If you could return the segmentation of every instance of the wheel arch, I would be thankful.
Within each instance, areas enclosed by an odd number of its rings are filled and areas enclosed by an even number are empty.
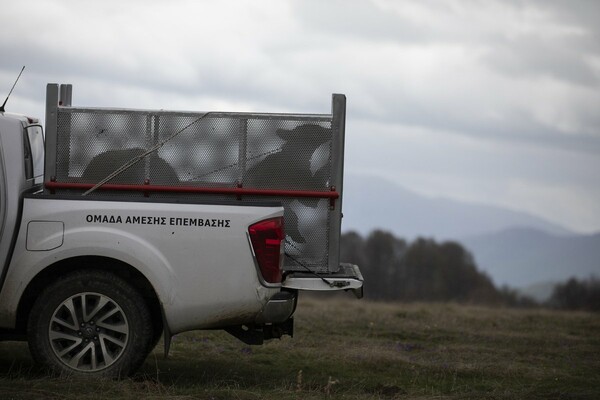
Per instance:
[[[114,274],[124,279],[137,290],[144,300],[150,312],[154,332],[160,335],[164,328],[163,308],[158,295],[151,283],[144,274],[134,267],[120,260],[108,257],[98,256],[77,256],[61,260],[43,269],[29,282],[22,295],[17,309],[16,330],[24,335],[27,330],[27,322],[29,314],[40,292],[52,282],[74,271],[91,270],[99,270]]]

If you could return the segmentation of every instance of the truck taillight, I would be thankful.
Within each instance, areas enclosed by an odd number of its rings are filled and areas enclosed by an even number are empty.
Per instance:
[[[249,233],[252,245],[263,279],[268,283],[280,283],[282,278],[281,269],[283,263],[284,249],[284,221],[282,216],[261,221],[250,226]]]

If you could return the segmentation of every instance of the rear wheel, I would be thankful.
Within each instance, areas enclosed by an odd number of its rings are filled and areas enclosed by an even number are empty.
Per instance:
[[[121,278],[109,272],[95,271],[81,271],[65,276],[48,287],[39,295],[30,313],[28,324],[28,335],[30,351],[35,360],[60,373],[70,373],[91,374],[112,377],[124,377],[133,373],[143,362],[147,355],[153,336],[150,314],[144,300],[134,288]]]

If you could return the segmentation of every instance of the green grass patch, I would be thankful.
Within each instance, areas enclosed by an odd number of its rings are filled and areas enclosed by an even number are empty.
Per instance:
[[[302,298],[297,312],[295,337],[271,341],[262,346],[247,346],[225,333],[216,331],[186,333],[175,336],[169,358],[164,360],[160,345],[133,378],[119,381],[49,376],[32,363],[25,343],[0,342],[0,399],[185,399],[404,399],[408,398],[505,399],[521,398],[536,399],[600,399],[600,315],[580,312],[559,312],[544,310],[521,310],[445,304],[383,304],[348,298],[331,300]]]

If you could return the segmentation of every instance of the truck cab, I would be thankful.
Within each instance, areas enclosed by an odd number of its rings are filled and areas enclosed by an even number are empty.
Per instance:
[[[16,114],[1,112],[0,117],[0,266],[0,288],[4,280],[16,232],[19,227],[22,199],[24,193],[40,190],[43,181],[44,159],[44,140],[41,126],[36,119]]]

